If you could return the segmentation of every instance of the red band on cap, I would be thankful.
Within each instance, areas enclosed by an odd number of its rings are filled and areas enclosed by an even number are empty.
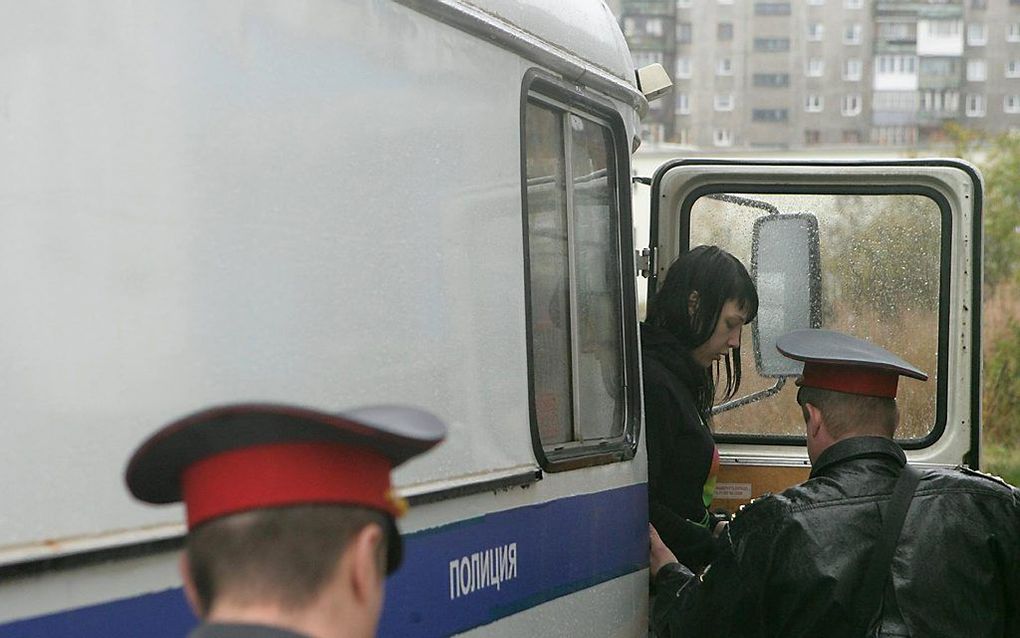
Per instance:
[[[863,366],[807,362],[804,367],[803,375],[799,385],[803,386],[868,396],[896,398],[899,373]]]
[[[314,503],[327,503],[359,505],[388,512],[396,517],[398,513],[389,499],[391,462],[381,455],[362,449],[334,443],[313,442],[263,445],[233,450],[212,456],[192,464],[182,474],[182,496],[187,508],[189,529],[206,520],[223,515],[261,508]]]

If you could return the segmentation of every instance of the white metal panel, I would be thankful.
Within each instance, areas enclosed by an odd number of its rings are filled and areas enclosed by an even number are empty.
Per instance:
[[[180,521],[175,508],[150,509],[129,501],[120,475],[129,452],[162,422],[208,404],[238,400],[292,401],[328,409],[399,400],[430,408],[451,422],[451,437],[441,448],[397,472],[401,486],[534,463],[528,424],[521,241],[519,145],[520,59],[399,5],[365,0],[357,2],[93,3],[86,5],[6,4],[0,12],[0,264],[0,286],[6,309],[1,320],[5,445],[0,453],[1,508],[11,513],[0,533],[0,547]]]
[[[575,55],[635,86],[635,71],[628,46],[614,15],[605,3],[600,0],[575,0],[550,2],[546,0],[522,0],[511,2],[504,0],[471,0],[470,4],[477,7],[553,44],[566,53]]]

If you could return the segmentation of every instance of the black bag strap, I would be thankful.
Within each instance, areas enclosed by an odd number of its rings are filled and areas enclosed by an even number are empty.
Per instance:
[[[878,621],[885,589],[885,585],[890,573],[891,563],[902,529],[905,518],[922,473],[908,464],[903,467],[885,511],[884,522],[877,542],[867,569],[849,609],[854,613],[853,619],[859,630],[854,633],[858,636],[865,636]]]

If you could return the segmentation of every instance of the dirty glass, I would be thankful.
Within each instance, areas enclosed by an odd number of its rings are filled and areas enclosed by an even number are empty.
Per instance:
[[[855,195],[741,194],[742,198],[758,200],[775,206],[781,213],[813,213],[818,221],[822,302],[820,327],[846,332],[885,347],[930,374],[927,382],[901,378],[898,396],[901,418],[897,437],[902,440],[920,439],[935,427],[940,286],[941,210],[935,201],[923,195]],[[690,245],[716,244],[737,256],[750,268],[752,227],[763,210],[707,196],[699,198],[692,207]],[[717,433],[803,436],[803,421],[795,400],[796,388],[790,380],[777,394],[715,415],[713,428]],[[772,388],[778,380],[756,374],[751,330],[742,331],[742,377],[739,397]]]
[[[531,340],[535,412],[539,433],[543,444],[563,443],[572,439],[572,375],[567,214],[563,133],[560,114],[542,106],[528,103],[526,115],[526,148],[529,286],[531,313]]]
[[[622,436],[626,414],[618,197],[612,162],[613,145],[609,129],[602,124],[555,106],[528,102],[525,121],[530,322],[534,412],[542,445],[548,448]]]
[[[571,113],[568,118],[571,135],[571,170],[573,190],[575,280],[576,284],[578,353],[578,382],[581,435],[583,439],[616,437],[622,434],[624,418],[623,344],[622,335],[620,262],[612,171],[606,170],[612,141],[606,128]]]

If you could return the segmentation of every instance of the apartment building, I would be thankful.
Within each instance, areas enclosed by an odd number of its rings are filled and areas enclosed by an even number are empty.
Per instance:
[[[845,144],[913,145],[941,139],[949,122],[989,132],[1020,129],[1020,0],[620,0],[619,18],[638,67],[660,61],[675,81],[672,92],[652,104],[643,134],[651,143],[664,141],[705,147],[782,148]]]

